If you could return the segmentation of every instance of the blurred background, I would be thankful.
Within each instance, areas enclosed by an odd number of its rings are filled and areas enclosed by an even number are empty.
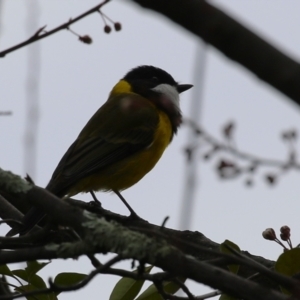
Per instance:
[[[88,34],[94,40],[91,45],[82,44],[76,36],[65,30],[10,54],[0,60],[0,111],[13,114],[0,117],[0,134],[1,138],[0,167],[23,176],[28,172],[38,185],[46,186],[59,160],[95,111],[105,102],[112,87],[128,70],[139,65],[149,64],[165,69],[179,82],[194,84],[195,89],[181,95],[181,107],[185,118],[197,118],[197,122],[222,142],[222,127],[231,120],[235,123],[235,144],[238,149],[263,157],[282,160],[286,159],[288,151],[281,138],[281,132],[293,128],[299,131],[299,108],[293,105],[289,99],[261,81],[241,66],[229,60],[215,49],[205,45],[193,35],[158,14],[140,8],[129,1],[113,1],[103,7],[102,11],[112,19],[122,24],[122,31],[105,34],[100,14],[93,14],[70,27],[80,35]],[[292,229],[292,237],[295,245],[299,243],[298,219],[300,187],[299,182],[300,174],[295,172],[285,173],[273,187],[265,183],[264,174],[273,171],[269,168],[262,169],[254,175],[254,184],[251,188],[245,185],[246,176],[241,176],[234,180],[220,180],[216,172],[217,158],[203,162],[203,152],[195,152],[194,169],[188,170],[186,160],[185,149],[195,142],[187,126],[182,126],[177,135],[154,170],[136,185],[122,194],[140,216],[154,224],[161,224],[166,215],[170,217],[167,226],[172,228],[198,230],[217,243],[228,239],[239,245],[241,249],[275,260],[282,251],[279,246],[262,239],[261,232],[268,227],[273,227],[278,232],[281,225],[289,225]],[[299,1],[219,0],[210,2],[261,36],[294,59],[299,60],[300,36]],[[49,30],[63,23],[96,5],[99,1],[17,0],[1,0],[0,5],[0,51],[28,38],[44,25]],[[85,288],[72,294],[73,299],[107,299],[119,277],[100,275]],[[53,262],[40,273],[46,278],[62,271],[89,273],[92,269],[90,262],[83,257],[76,261],[70,260]],[[115,195],[107,193],[97,193],[99,199],[105,208],[123,214],[129,214]],[[191,292],[198,295],[207,292],[208,288],[190,284]],[[192,172],[194,186],[191,195],[186,196],[192,179],[187,180],[188,172]],[[184,215],[187,197],[192,197],[193,207]],[[91,200],[89,195],[78,195],[80,199]],[[61,294],[60,299],[71,297],[69,293]],[[5,234],[8,229],[2,225],[0,233]],[[121,265],[129,270],[130,261]],[[103,263],[110,257],[99,257]]]

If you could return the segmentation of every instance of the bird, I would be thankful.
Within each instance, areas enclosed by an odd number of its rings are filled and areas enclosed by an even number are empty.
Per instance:
[[[149,65],[143,65],[131,69],[124,77],[120,79],[110,92],[107,100],[95,113],[87,123],[59,162],[46,188],[49,191],[59,197],[70,197],[82,192],[91,192],[102,191],[115,192],[129,209],[132,215],[136,214],[122,197],[121,192],[139,182],[148,172],[152,170],[177,132],[182,121],[179,94],[188,90],[194,85],[188,84],[180,84],[167,72],[160,68]],[[34,207],[25,216],[23,221],[24,225],[21,231],[25,234],[46,214]]]

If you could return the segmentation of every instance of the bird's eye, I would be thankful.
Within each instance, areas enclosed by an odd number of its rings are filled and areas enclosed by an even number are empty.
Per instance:
[[[153,76],[152,79],[153,82],[158,82],[158,78],[155,76]]]

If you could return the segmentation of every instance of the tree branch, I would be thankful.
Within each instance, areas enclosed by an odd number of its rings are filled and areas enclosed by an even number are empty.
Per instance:
[[[157,266],[161,268],[174,276],[178,276],[192,279],[199,283],[203,283],[228,293],[244,299],[269,300],[282,300],[287,298],[287,297],[273,290],[267,289],[253,282],[244,279],[229,272],[200,261],[192,257],[187,255],[170,245],[164,240],[157,238],[150,238],[126,228],[119,224],[96,218],[94,215],[83,213],[87,219],[82,225],[85,230],[85,236],[82,236],[83,240],[72,244],[68,243],[57,245],[50,245],[40,250],[39,259],[50,258],[56,252],[57,257],[62,258],[76,257],[85,254],[115,252],[123,259],[134,259]],[[4,252],[0,258],[0,263],[4,262],[9,263],[8,256],[12,257],[11,253]],[[299,281],[288,278],[294,288]],[[31,249],[26,253],[32,260],[32,253],[35,249]],[[19,255],[14,255],[14,259],[21,261]],[[24,250],[22,258],[24,260]],[[18,250],[14,252],[22,252]]]
[[[131,0],[145,8],[151,9],[162,14],[171,20],[199,37],[216,48],[232,60],[237,62],[249,70],[262,80],[266,82],[293,100],[298,105],[300,105],[300,64],[296,62],[254,33],[217,8],[203,0],[174,0],[170,1],[166,0]]]
[[[18,188],[16,194],[24,194],[24,200],[31,203],[46,212],[54,223],[74,229],[82,240],[77,239],[67,243],[47,244],[43,247],[39,247],[33,244],[30,248],[6,251],[2,250],[0,258],[0,264],[12,263],[30,260],[77,257],[81,255],[92,255],[98,253],[114,252],[123,259],[131,259],[157,266],[176,277],[178,276],[192,279],[198,282],[203,283],[227,293],[246,299],[285,299],[286,297],[275,291],[226,271],[226,265],[234,263],[241,266],[247,266],[251,273],[258,272],[270,281],[272,279],[273,288],[277,289],[279,284],[291,289],[297,289],[298,281],[274,272],[263,266],[241,256],[233,256],[220,252],[218,245],[205,238],[203,234],[177,231],[150,224],[144,221],[138,221],[128,222],[128,218],[111,213],[105,214],[105,209],[86,205],[94,210],[93,214],[81,209],[85,206],[81,203],[81,208],[70,205],[75,200],[63,201],[42,188],[30,185],[17,176],[3,176],[4,170],[0,174],[0,189],[7,187],[6,192],[13,192],[13,185],[5,183],[12,178]],[[25,237],[18,238],[2,238],[0,242],[5,248],[5,242],[11,240],[24,242]],[[210,246],[199,246],[199,241],[205,243]],[[210,245],[215,245],[215,251],[211,249]],[[266,266],[272,266],[273,262],[268,262]],[[213,258],[219,258],[217,265]],[[23,181],[25,188],[21,186]]]

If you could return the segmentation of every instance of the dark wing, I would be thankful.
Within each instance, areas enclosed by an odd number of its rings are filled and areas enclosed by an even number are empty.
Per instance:
[[[83,129],[76,140],[70,147],[61,160],[53,174],[52,179],[46,188],[61,197],[78,181],[100,171],[103,168],[127,157],[141,150],[150,145],[153,141],[156,128],[159,121],[159,117],[155,107],[150,101],[136,94],[122,94],[109,100],[96,112]]]

